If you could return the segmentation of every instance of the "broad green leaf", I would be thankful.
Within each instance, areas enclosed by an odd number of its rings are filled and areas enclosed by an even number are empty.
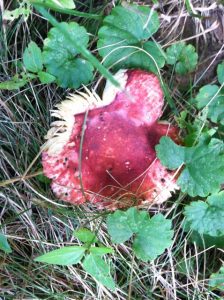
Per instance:
[[[18,89],[26,85],[27,83],[27,79],[25,78],[18,78],[18,77],[16,74],[11,80],[5,81],[0,83],[0,90],[13,90]]]
[[[113,249],[109,247],[91,247],[89,250],[91,254],[96,255],[97,255],[101,256],[109,253],[113,253]]]
[[[201,88],[200,88],[199,92],[196,97],[195,99],[197,106],[198,109],[201,109],[210,103],[211,99],[218,93],[219,87],[216,85],[212,85],[208,84],[210,85],[206,85]]]
[[[218,140],[216,144],[216,139],[212,139],[209,144],[205,143],[200,144],[194,147],[188,148],[185,149],[185,167],[178,179],[177,184],[179,184],[183,192],[187,192],[191,197],[197,196],[206,197],[211,193],[215,193],[219,191],[220,187],[224,180],[224,156],[222,148],[224,144]]]
[[[159,68],[163,67],[165,62],[165,56],[161,48],[158,44],[151,42],[144,42],[148,39],[159,29],[159,21],[157,13],[150,10],[150,8],[144,6],[128,5],[125,7],[117,6],[112,10],[111,15],[104,18],[103,24],[98,33],[99,38],[98,47],[99,54],[104,58],[104,64],[108,67],[113,65],[115,69],[126,68],[141,68],[157,72],[157,67]]]
[[[151,218],[151,219],[146,211],[139,211],[135,208],[132,207],[126,211],[122,211],[118,210],[114,213],[108,216],[107,221],[108,231],[112,238],[115,243],[122,243],[126,241],[135,233],[135,236],[133,245],[133,249],[137,257],[145,261],[152,260],[162,253],[166,248],[170,246],[173,233],[171,229],[171,221],[165,219],[163,215],[159,214]]]
[[[4,251],[6,253],[11,253],[12,251],[10,245],[9,245],[6,237],[4,237],[6,236],[0,233],[0,250]]]
[[[172,170],[176,169],[182,165],[185,161],[185,147],[180,146],[176,144],[168,137],[164,137],[160,139],[160,143],[156,146],[156,150],[158,158],[161,160],[162,164],[166,166],[168,169]]]
[[[71,41],[72,39],[76,41],[80,45],[87,47],[89,38],[85,29],[83,26],[79,26],[76,22],[67,23],[63,22],[59,24],[63,30],[61,31],[57,28],[52,28],[48,33],[48,38],[44,42],[44,49],[43,53],[44,61],[45,67],[46,65],[47,72],[56,77],[56,81],[58,85],[64,88],[78,88],[82,84],[86,84],[92,79],[93,75],[93,67],[91,63],[82,58],[76,56],[80,54],[78,50]],[[68,39],[63,32],[65,30],[70,33],[70,39]]]
[[[144,261],[153,260],[159,255],[163,253],[165,249],[169,247],[172,243],[173,230],[171,230],[171,220],[166,219],[162,214],[157,214],[150,219],[147,224],[143,227],[141,229],[135,237],[133,245],[133,249],[135,253],[138,258]]]
[[[73,235],[77,238],[82,242],[87,243],[93,243],[97,242],[96,234],[95,233],[90,231],[89,229],[85,228],[81,228],[73,232]]]
[[[126,211],[127,217],[127,223],[130,228],[131,229],[133,233],[137,233],[146,225],[149,220],[149,215],[147,211],[140,211],[135,208],[136,207],[131,207]]]
[[[48,66],[48,71],[56,77],[56,83],[61,87],[66,88],[68,87],[73,88],[77,88],[81,86],[82,84],[86,84],[91,81],[91,80],[93,76],[93,68],[91,64],[85,60],[83,59],[77,58],[70,62],[68,61],[64,63],[65,64],[59,66],[55,65]]]
[[[188,45],[184,47],[181,53],[179,58],[179,62],[176,65],[175,69],[177,73],[183,75],[189,72],[191,72],[195,70],[197,65],[198,59],[198,55],[195,51],[195,49],[193,45]]]
[[[92,255],[94,254],[89,254],[89,255],[85,257],[85,259],[82,264],[85,271],[89,274],[100,283],[102,284],[106,287],[112,290],[115,290],[115,283],[110,273],[110,269],[108,265],[100,256]]]
[[[166,51],[167,59],[167,63],[171,65],[175,65],[175,70],[177,74],[183,75],[188,73],[194,71],[197,65],[198,59],[198,55],[195,51],[195,47],[192,45],[187,45],[183,42],[179,42],[179,43],[169,46]]]
[[[118,59],[119,59],[124,56],[124,59],[118,64],[119,68],[139,68],[149,70],[155,73],[161,68],[164,66],[165,62],[165,55],[163,51],[159,45],[153,42],[149,41],[144,43],[141,48],[138,49],[134,48],[120,49],[117,54],[119,55]],[[111,58],[109,57],[108,57],[107,61]],[[117,68],[117,64],[115,67]],[[126,59],[127,56],[128,59]]]
[[[112,214],[107,217],[107,223],[108,231],[114,243],[122,243],[126,241],[132,236],[133,232],[129,226],[128,225],[127,220],[128,222],[128,217],[126,213],[127,212],[125,212],[118,210],[116,212]]]
[[[223,142],[213,138],[208,144],[206,141],[202,142],[195,146],[191,147],[184,147],[176,144],[168,137],[162,137],[159,144],[156,147],[157,156],[160,160],[162,164],[172,170],[176,169],[184,164],[184,167],[179,176],[177,183],[180,187],[182,191],[188,193],[191,197],[198,196],[205,197],[212,193],[218,192],[222,183],[224,182],[224,165]]]
[[[168,47],[166,51],[167,59],[166,59],[168,64],[173,65],[177,63],[181,54],[182,51],[185,46],[185,44],[184,42],[180,42],[178,43],[177,43],[169,47]]]
[[[222,221],[224,218],[224,191],[217,193],[208,197],[206,202],[202,201],[197,201],[191,202],[191,204],[185,207],[184,213],[186,218],[186,221],[191,230],[198,232],[200,234],[206,234],[214,237],[223,236],[224,234],[224,222]]]
[[[40,262],[51,264],[66,266],[68,266],[79,263],[82,258],[83,257],[86,250],[86,248],[85,247],[77,246],[67,246],[47,253],[36,258],[35,257],[35,261]]]
[[[222,291],[223,293],[224,291],[224,267],[221,267],[219,271],[217,273],[213,273],[210,277],[209,284],[210,288]]]
[[[29,71],[36,73],[42,70],[43,68],[43,61],[41,49],[38,47],[36,43],[31,41],[28,46],[25,50],[23,56],[23,62],[25,66],[25,68]]]
[[[56,77],[46,72],[42,71],[40,71],[39,73],[38,71],[38,76],[41,82],[41,83],[46,84],[47,84],[51,83],[55,81]]]
[[[85,58],[88,61],[108,80],[116,87],[120,87],[120,83],[119,83],[108,69],[104,67],[98,59],[87,48],[72,37],[70,36],[70,32],[67,31],[65,27],[64,29],[60,24],[44,7],[39,5],[34,4],[38,1],[34,0],[30,0],[34,5],[35,9],[37,9],[41,14],[44,18],[45,18],[66,37],[66,39],[70,41],[70,43],[75,45],[75,46],[79,51]],[[72,10],[63,9],[63,11],[67,10],[68,14],[77,16],[81,17],[97,19],[101,19],[101,15],[99,15]],[[59,11],[59,9],[56,10]]]
[[[155,73],[157,73],[158,69],[162,68],[165,64],[165,60],[166,56],[164,52],[158,43],[154,43],[154,42],[149,41],[145,43],[144,43],[142,47],[148,53],[144,53],[144,58],[143,57],[141,59],[143,60],[144,59],[141,64],[140,63],[133,65],[133,67],[141,67],[147,70],[149,70]],[[128,66],[131,67],[132,67],[132,65]],[[144,68],[144,64],[146,65]]]
[[[108,231],[114,243],[122,243],[128,240],[133,234],[133,233],[137,233],[140,230],[144,223],[148,218],[148,213],[143,211],[141,212],[137,210],[135,209],[137,208],[130,208],[126,211],[117,210],[115,213],[109,215],[107,218],[107,223]]]
[[[109,29],[107,27],[111,26],[111,35],[117,37],[122,36],[122,39],[126,38],[134,43],[150,38],[159,28],[159,20],[158,16],[156,12],[152,12],[149,7],[143,6],[132,5],[128,5],[125,7],[121,6],[117,6],[113,8],[110,15],[106,17],[103,22],[106,27],[107,28],[101,27],[102,32]]]
[[[218,80],[221,85],[224,84],[224,61],[218,65],[217,70],[217,74]]]
[[[208,111],[207,116],[212,122],[216,123],[220,122],[223,126],[224,124],[224,88],[219,91],[219,87],[216,85],[204,85],[199,91],[199,92],[196,97],[194,102],[199,110],[200,109],[207,107]]]

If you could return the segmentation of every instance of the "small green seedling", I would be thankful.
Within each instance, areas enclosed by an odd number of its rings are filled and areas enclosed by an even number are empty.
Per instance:
[[[110,268],[109,266],[102,257],[103,255],[113,253],[113,249],[109,247],[99,246],[92,246],[92,244],[98,244],[98,240],[95,234],[85,227],[74,232],[73,235],[79,239],[80,241],[84,243],[83,246],[66,246],[56,250],[47,253],[36,258],[35,257],[35,261],[50,264],[65,266],[69,266],[74,265],[80,263],[86,272],[92,276],[93,278],[106,287],[112,290],[116,289],[115,288],[115,283],[110,273]]]

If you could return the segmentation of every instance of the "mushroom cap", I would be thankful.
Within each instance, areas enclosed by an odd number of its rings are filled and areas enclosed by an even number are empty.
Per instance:
[[[86,93],[80,93],[69,96],[67,100],[63,101],[52,114],[52,115],[62,120],[54,122],[46,137],[48,141],[44,144],[42,159],[44,174],[52,180],[51,188],[57,197],[74,204],[81,204],[87,201],[92,203],[96,203],[98,207],[110,209],[122,208],[136,205],[160,203],[168,199],[173,191],[177,189],[175,173],[167,170],[156,157],[155,146],[163,135],[167,135],[179,142],[178,129],[166,122],[159,122],[164,104],[163,95],[159,80],[156,75],[142,70],[121,70],[114,76],[121,82],[121,89],[116,88],[107,81],[101,101],[97,94],[86,89]]]

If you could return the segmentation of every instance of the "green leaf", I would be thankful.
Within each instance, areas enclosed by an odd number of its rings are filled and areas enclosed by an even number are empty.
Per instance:
[[[0,83],[0,90],[12,90],[19,89],[21,87],[25,86],[27,83],[27,79],[25,78],[18,78],[18,75],[15,75],[11,80],[5,81]]]
[[[4,251],[6,253],[11,253],[12,251],[12,250],[9,244],[8,243],[7,238],[5,237],[6,236],[0,233],[0,250]]]
[[[108,231],[112,238],[115,243],[122,243],[126,241],[134,234],[136,235],[134,241],[133,245],[133,249],[137,257],[145,261],[152,260],[162,253],[165,249],[171,245],[173,232],[171,229],[171,221],[165,219],[163,215],[159,214],[151,218],[151,219],[146,211],[139,211],[133,207],[126,211],[122,211],[118,210],[114,213],[108,216],[107,221]]]
[[[150,10],[150,8],[143,6],[129,5],[125,7],[117,6],[112,9],[111,15],[104,18],[103,24],[98,33],[99,38],[98,47],[99,54],[105,59],[104,64],[108,67],[113,66],[117,69],[124,68],[141,68],[157,72],[157,67],[159,68],[163,67],[165,62],[165,56],[161,48],[158,44],[151,42],[144,42],[147,40],[159,29],[159,21],[157,13]]]
[[[66,29],[62,27],[60,23],[48,12],[45,8],[38,5],[34,5],[34,6],[42,15],[43,16],[65,36],[67,40],[75,46],[83,56],[88,61],[95,67],[96,67],[99,72],[116,87],[120,87],[120,84],[114,77],[107,68],[104,67],[99,61],[86,47],[81,44],[75,39],[71,37],[70,33],[66,31]],[[90,14],[72,10],[67,10],[70,11],[66,13],[82,17],[93,18],[101,19],[101,15]],[[29,1],[33,2],[37,1],[31,0]]]
[[[185,42],[179,42],[179,43],[169,46],[166,51],[167,59],[167,63],[171,65],[175,65],[175,70],[177,74],[183,75],[188,73],[194,71],[197,65],[198,59],[198,55],[195,51],[195,47],[192,45],[186,45]]]
[[[171,230],[171,220],[166,219],[162,214],[157,214],[151,218],[145,226],[141,228],[136,237],[133,244],[133,249],[135,253],[138,258],[144,261],[153,260],[159,255],[163,253],[165,249],[169,247],[172,243],[173,230]]]
[[[224,165],[223,142],[214,138],[208,143],[204,141],[193,147],[184,147],[176,144],[168,137],[162,137],[159,144],[156,147],[157,156],[163,165],[173,170],[184,164],[184,167],[177,181],[177,183],[180,187],[182,191],[188,193],[191,197],[198,196],[205,197],[212,193],[218,192],[224,180]]]
[[[191,224],[185,219],[182,227],[185,232],[188,232],[188,242],[191,243],[195,243],[198,247],[202,249],[206,249],[210,247],[223,248],[224,248],[224,235],[218,236],[211,236],[207,234],[201,234],[196,231],[191,229]]]
[[[130,208],[126,211],[117,210],[115,213],[111,214],[107,217],[107,223],[108,231],[114,243],[122,243],[126,241],[135,233],[139,231],[142,225],[147,218],[148,220],[148,213],[146,212],[140,212],[136,210],[137,209],[133,207],[131,208]]]
[[[54,250],[38,257],[34,259],[35,261],[40,262],[64,266],[69,266],[75,264],[77,264],[81,260],[84,255],[86,248],[85,247],[77,246],[68,246],[55,250]]]
[[[95,233],[90,231],[89,229],[85,228],[81,228],[73,232],[73,235],[77,238],[82,242],[87,243],[93,243],[97,242],[96,234]]]
[[[106,287],[112,290],[112,291],[115,290],[115,283],[110,273],[110,268],[100,256],[92,255],[94,254],[89,254],[89,255],[85,257],[85,259],[83,263],[83,267],[85,271],[91,275],[96,280],[100,283],[104,285]]]
[[[176,65],[175,69],[177,73],[183,75],[190,72],[194,71],[196,68],[198,60],[198,55],[195,51],[195,49],[193,45],[188,45],[184,47],[179,58],[179,62]]]
[[[224,89],[223,89],[219,91],[219,87],[216,85],[204,85],[199,91],[199,92],[196,97],[194,102],[199,110],[200,109],[207,107],[208,111],[207,116],[212,122],[216,123],[220,122],[223,126],[224,124]]]
[[[40,71],[39,73],[38,71],[38,76],[41,82],[41,83],[46,84],[47,84],[51,83],[55,81],[56,77],[46,72],[42,71]]]
[[[109,253],[113,253],[114,252],[112,248],[108,247],[91,247],[89,250],[91,254],[96,255],[97,255],[101,256]]]
[[[111,237],[112,237],[112,241],[115,243],[122,243],[126,241],[132,236],[133,232],[129,226],[128,225],[128,218],[126,212],[125,212],[118,210],[113,214],[109,215],[107,218],[107,223],[108,231]]]
[[[179,42],[181,43],[177,43],[167,48],[166,52],[167,58],[167,63],[171,65],[173,65],[177,63],[181,54],[182,51],[185,45],[185,43],[183,42]]]
[[[224,219],[224,191],[217,193],[208,197],[206,202],[202,201],[197,201],[191,202],[191,204],[185,207],[184,214],[186,218],[186,222],[190,228],[190,229],[195,231],[202,235],[205,234],[215,237],[222,236],[224,235],[224,222],[221,221]]]
[[[169,137],[164,137],[160,139],[160,143],[156,146],[156,150],[158,158],[160,159],[163,165],[164,165],[171,170],[177,169],[180,166],[185,162],[185,149],[187,148],[178,145],[173,142]]]
[[[156,73],[159,69],[163,67],[165,63],[165,56],[161,47],[157,44],[153,42],[149,41],[144,43],[141,48],[134,48],[130,46],[132,48],[121,49],[115,51],[113,57],[110,58],[115,59],[115,55],[117,55],[117,61],[121,59],[123,60],[118,64],[116,64],[115,69],[122,68],[139,68],[152,71],[152,72]],[[110,57],[105,61],[109,64],[113,64],[114,62],[109,63]]]
[[[31,41],[28,45],[28,46],[25,50],[23,56],[23,62],[25,66],[25,68],[29,71],[36,73],[42,70],[43,66],[43,62],[41,49],[38,47],[36,43]]]
[[[221,85],[224,84],[224,61],[218,65],[217,70],[217,74],[218,80]]]
[[[81,46],[87,47],[89,38],[85,29],[83,26],[79,26],[76,22],[67,23],[63,22],[59,24],[62,29],[62,31],[57,28],[52,28],[48,33],[48,38],[44,42],[44,49],[43,53],[44,61],[45,67],[46,65],[47,72],[56,77],[56,81],[58,85],[64,88],[78,88],[82,84],[86,84],[92,80],[93,74],[93,68],[92,64],[84,59],[76,57],[80,52],[74,45],[71,41],[73,39],[77,41]],[[63,32],[65,30],[68,32],[71,38],[69,40]]]
[[[209,284],[210,288],[219,290],[223,292],[224,292],[224,267],[221,267],[219,271],[216,273],[212,273],[210,277]]]
[[[83,59],[78,58],[70,62],[68,61],[64,63],[65,64],[59,66],[55,65],[48,65],[47,70],[51,73],[56,77],[56,82],[60,87],[67,88],[67,87],[72,88],[77,88],[81,86],[82,84],[86,84],[92,80],[93,76],[93,68],[91,64],[85,60]]]
[[[195,99],[197,106],[198,109],[200,109],[206,106],[211,100],[218,92],[219,88],[217,85],[206,85],[201,88],[200,88],[199,92],[196,97]]]
[[[149,219],[149,215],[147,211],[140,211],[135,208],[136,207],[130,207],[126,212],[128,221],[127,219],[127,222],[128,226],[129,226],[133,233],[138,233],[147,223]]]

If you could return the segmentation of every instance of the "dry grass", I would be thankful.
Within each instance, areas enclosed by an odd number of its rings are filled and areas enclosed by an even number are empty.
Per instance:
[[[204,300],[221,299],[218,294],[208,290],[208,279],[211,273],[217,270],[223,257],[222,249],[199,249],[194,245],[188,243],[188,236],[180,229],[183,221],[182,208],[189,201],[185,195],[175,196],[162,206],[152,208],[150,212],[160,211],[173,220],[175,235],[172,247],[152,263],[142,263],[135,258],[128,244],[115,246],[115,253],[110,258],[111,269],[118,286],[117,290],[113,293],[99,285],[78,266],[68,267],[47,266],[34,262],[33,259],[40,254],[64,245],[75,245],[79,243],[72,235],[73,230],[81,226],[87,226],[93,230],[98,227],[102,216],[91,207],[74,207],[57,201],[51,192],[48,183],[43,182],[40,177],[26,176],[40,171],[41,167],[39,150],[50,123],[49,110],[64,98],[68,91],[63,90],[53,85],[43,85],[37,82],[30,82],[26,87],[14,92],[0,91],[0,180],[5,183],[0,189],[0,221],[1,231],[6,234],[13,250],[8,256],[0,252],[0,299],[67,299],[116,299],[120,300],[131,299]],[[165,0],[153,6],[161,13],[161,28],[155,39],[164,47],[181,40],[189,41],[195,45],[200,55],[198,70],[188,78],[179,78],[165,68],[162,75],[169,85],[171,94],[179,110],[185,109],[193,88],[197,89],[205,82],[209,83],[215,80],[214,71],[219,61],[224,57],[223,44],[224,37],[220,30],[224,17],[224,8],[214,1],[187,1]],[[26,22],[20,18],[12,23],[4,23],[1,37],[1,58],[0,79],[5,80],[21,70],[20,63],[22,54],[30,39],[41,42],[48,28],[45,22],[41,22],[37,14],[33,13]],[[100,227],[98,234],[100,241],[106,245],[111,246],[104,221]],[[173,123],[173,114],[167,109],[165,113]],[[113,0],[106,4],[107,11],[113,4]],[[105,8],[98,0],[99,9]],[[10,1],[5,3],[6,7],[12,5]],[[192,111],[192,118],[198,117]],[[15,176],[18,180],[12,181]]]

